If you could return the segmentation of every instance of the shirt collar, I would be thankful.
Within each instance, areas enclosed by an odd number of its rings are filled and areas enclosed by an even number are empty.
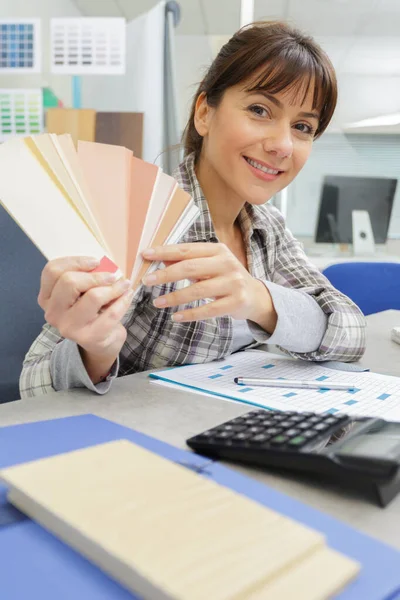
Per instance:
[[[192,241],[217,241],[216,233],[212,221],[208,205],[195,172],[194,152],[186,156],[173,175],[179,185],[192,196],[194,202],[199,209],[200,213],[188,232],[188,237]],[[260,230],[265,234],[266,226],[265,211],[260,207],[246,203],[239,215],[238,219],[245,239],[250,239],[255,230]]]

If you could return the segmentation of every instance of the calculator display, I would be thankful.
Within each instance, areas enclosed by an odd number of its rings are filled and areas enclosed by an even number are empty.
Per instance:
[[[362,431],[359,435],[351,436],[351,429],[349,432],[349,439],[343,438],[338,449],[335,453],[339,455],[396,459],[400,456],[400,423],[389,423],[382,421],[378,421],[370,425],[372,426],[367,429]]]

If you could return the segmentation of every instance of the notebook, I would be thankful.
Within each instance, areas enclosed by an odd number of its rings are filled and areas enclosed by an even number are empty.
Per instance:
[[[355,561],[328,547],[322,534],[233,491],[126,440],[119,440],[4,469],[0,474],[2,481],[8,486],[11,503],[77,550],[133,592],[145,599],[214,600],[266,600],[285,599],[323,600],[331,597],[357,576],[360,567]]]
[[[305,361],[273,357],[263,351],[247,351],[235,353],[225,359],[204,364],[192,365],[157,371],[149,375],[157,382],[190,389],[202,393],[265,408],[289,411],[308,411],[333,414],[341,412],[352,415],[381,417],[393,421],[400,421],[400,378],[367,372],[349,372],[336,370]],[[234,377],[302,380],[319,382],[327,389],[308,389],[240,386],[234,383]],[[329,390],[329,382],[342,383],[349,383],[355,388],[348,391]]]
[[[138,289],[141,279],[148,270],[157,268],[156,264],[143,260],[140,253],[146,246],[177,243],[199,214],[198,209],[189,195],[168,175],[158,167],[134,157],[132,151],[124,147],[85,141],[79,141],[77,150],[70,135],[43,134],[11,139],[0,146],[0,202],[26,234],[48,260],[68,256],[93,256],[101,261],[97,270],[116,272],[131,280],[133,289]]]

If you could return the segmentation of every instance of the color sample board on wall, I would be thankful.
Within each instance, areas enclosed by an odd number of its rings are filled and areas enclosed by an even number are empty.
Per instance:
[[[95,141],[96,111],[91,109],[78,109],[56,108],[51,108],[47,110],[46,123],[47,132],[59,135],[67,133],[71,136],[76,147],[79,140],[84,141]]]
[[[41,71],[41,52],[40,19],[24,19],[8,18],[6,19],[0,19],[0,73],[5,72],[12,74],[33,73]]]
[[[125,73],[126,35],[126,23],[124,18],[93,18],[84,17],[80,18],[51,18],[51,72],[59,74],[99,74],[120,75]]]
[[[143,136],[143,113],[125,112],[97,112],[96,117],[96,123],[95,140],[96,142],[123,146],[131,150],[136,157],[142,158]]]
[[[42,133],[43,129],[43,112],[42,89],[0,89],[0,142],[14,136],[23,136]]]

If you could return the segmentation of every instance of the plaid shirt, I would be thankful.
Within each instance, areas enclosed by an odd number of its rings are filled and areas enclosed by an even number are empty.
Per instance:
[[[291,356],[310,361],[338,360],[343,361],[354,361],[361,357],[365,349],[365,320],[359,309],[345,296],[332,287],[324,276],[308,260],[300,244],[285,227],[284,219],[277,209],[267,204],[260,206],[246,204],[239,215],[239,221],[246,245],[249,273],[258,279],[301,291],[311,296],[327,316],[327,327],[319,348],[313,352],[301,353],[280,349]],[[127,330],[127,337],[112,375],[124,375],[160,367],[207,362],[223,358],[231,353],[233,332],[232,319],[227,316],[191,323],[174,323],[171,319],[173,308],[157,309],[152,304],[154,298],[187,285],[187,280],[151,288],[143,286],[124,319]],[[56,346],[61,343],[74,344],[68,340],[63,341],[57,330],[46,324],[26,355],[20,380],[20,396],[34,396],[54,390],[52,374],[52,354]],[[195,174],[193,156],[189,155],[180,165],[174,175],[180,186],[190,193],[200,211],[200,215],[184,236],[181,242],[218,242],[205,198]],[[265,333],[257,338],[257,326],[249,324],[256,341],[265,341],[269,337]],[[83,381],[81,385],[100,391],[92,382]],[[208,300],[202,300],[193,304],[198,305]]]

